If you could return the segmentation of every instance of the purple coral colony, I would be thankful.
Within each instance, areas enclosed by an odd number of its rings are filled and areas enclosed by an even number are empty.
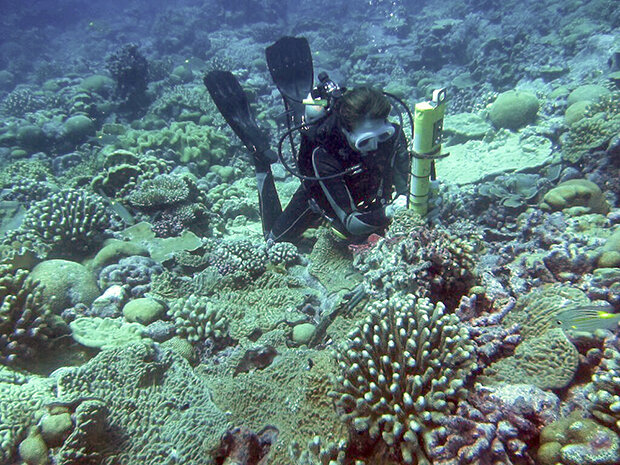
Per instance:
[[[620,3],[606,0],[457,0],[169,1],[2,0],[0,10],[0,465],[226,465],[620,465],[620,176]],[[435,161],[427,214],[402,207],[387,227],[358,242],[341,241],[326,224],[307,230],[296,242],[266,242],[262,235],[252,158],[218,112],[202,81],[212,69],[232,69],[248,94],[259,125],[269,130],[272,147],[286,130],[283,104],[265,65],[264,49],[284,35],[307,38],[317,71],[324,70],[348,88],[368,84],[396,95],[413,108],[440,87],[448,90],[441,151],[450,155]],[[280,196],[288,200],[300,182],[276,162],[272,167]]]

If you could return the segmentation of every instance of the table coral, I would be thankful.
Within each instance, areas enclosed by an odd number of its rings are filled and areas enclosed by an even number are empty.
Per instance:
[[[356,435],[367,434],[372,441],[378,442],[377,447],[387,446],[386,452],[407,464],[429,464],[427,453],[429,434],[438,427],[443,417],[454,412],[458,401],[466,395],[464,386],[475,367],[475,349],[469,340],[469,334],[456,315],[446,313],[442,303],[434,305],[425,299],[416,300],[411,294],[373,303],[368,309],[369,315],[360,328],[352,332],[349,340],[338,352],[337,356],[341,373],[336,379],[331,395],[342,418]]]

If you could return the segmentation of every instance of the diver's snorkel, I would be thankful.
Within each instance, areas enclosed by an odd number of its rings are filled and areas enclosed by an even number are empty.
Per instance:
[[[411,208],[423,217],[427,214],[431,172],[433,168],[434,160],[448,156],[448,153],[442,155],[441,148],[444,115],[446,107],[446,88],[434,90],[430,101],[416,103],[415,108],[415,116],[412,161],[410,182]]]

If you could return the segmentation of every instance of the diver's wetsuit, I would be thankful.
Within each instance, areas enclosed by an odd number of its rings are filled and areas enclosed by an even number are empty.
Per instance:
[[[325,218],[332,220],[332,226],[352,240],[360,240],[386,226],[389,220],[385,215],[385,206],[390,200],[393,190],[400,194],[407,194],[408,158],[404,134],[396,126],[395,136],[380,144],[377,151],[362,155],[350,147],[338,123],[337,114],[329,116],[321,123],[312,126],[302,134],[298,164],[302,175],[314,177],[324,177],[341,172],[356,165],[361,165],[356,173],[320,181],[303,181],[282,213],[269,165],[257,164],[257,175],[263,230],[267,240],[296,242],[304,231],[310,227],[316,226]]]

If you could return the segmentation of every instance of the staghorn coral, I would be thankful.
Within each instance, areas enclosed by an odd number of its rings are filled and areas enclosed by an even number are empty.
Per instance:
[[[441,418],[454,412],[458,401],[464,398],[467,392],[464,388],[472,371],[476,369],[474,346],[470,343],[467,329],[461,325],[457,316],[445,313],[445,307],[440,303],[434,305],[427,299],[416,299],[413,295],[397,296],[371,304],[368,310],[370,314],[361,327],[350,334],[350,340],[337,353],[341,374],[335,379],[333,391],[329,393],[335,400],[335,405],[342,418],[357,435],[365,435],[389,456],[406,464],[429,464],[427,450],[430,433],[439,426]]]
[[[42,350],[48,348],[52,338],[59,332],[61,326],[54,325],[51,309],[44,303],[42,290],[38,283],[29,278],[29,271],[21,269],[15,269],[8,265],[0,265],[0,363],[13,365],[20,364],[32,360],[34,356]]]
[[[19,86],[3,98],[0,104],[0,110],[6,115],[22,118],[28,113],[30,113],[47,108],[50,103],[49,99],[43,92],[34,90],[33,88],[24,86]]]
[[[64,257],[68,257],[91,250],[98,243],[102,240],[105,230],[111,226],[111,217],[104,204],[98,197],[79,190],[67,189],[51,195],[46,199],[36,203],[27,211],[22,225],[17,233],[34,233],[45,243],[51,247],[51,253]]]

